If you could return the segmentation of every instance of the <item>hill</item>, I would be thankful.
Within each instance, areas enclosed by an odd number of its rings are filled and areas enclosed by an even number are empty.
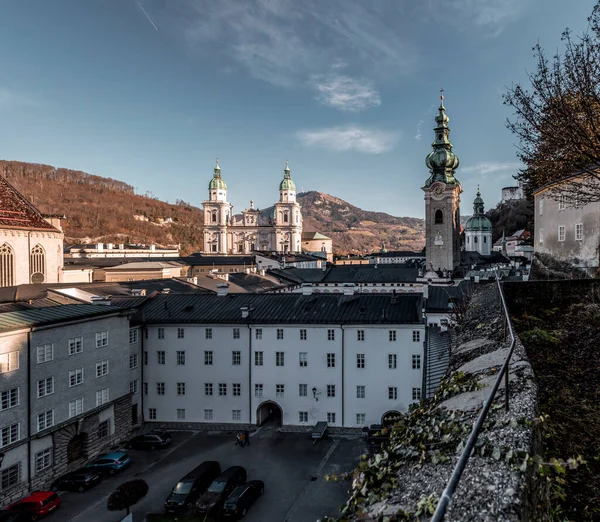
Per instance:
[[[150,194],[142,195],[136,194],[133,187],[123,182],[77,171],[40,164],[0,160],[0,172],[43,213],[64,214],[68,217],[63,225],[66,243],[101,242],[155,244],[160,246],[179,245],[184,255],[201,250],[203,215],[202,210],[183,201],[171,204],[159,200]],[[305,230],[317,230],[333,238],[335,253],[361,253],[378,250],[384,242],[388,250],[421,250],[424,245],[424,221],[418,218],[396,217],[380,212],[365,211],[331,195],[312,191],[297,195],[302,208]],[[272,206],[262,212],[271,212]],[[171,217],[172,222],[162,222]]]

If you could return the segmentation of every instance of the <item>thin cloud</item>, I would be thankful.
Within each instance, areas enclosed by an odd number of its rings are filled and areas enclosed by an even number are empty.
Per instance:
[[[415,140],[421,140],[422,138],[421,128],[424,122],[424,120],[420,120],[417,125],[416,133],[414,137]]]
[[[384,153],[392,149],[396,144],[400,138],[400,134],[396,132],[385,131],[377,129],[364,128],[354,125],[348,126],[341,126],[322,129],[301,131],[297,132],[297,137],[304,146],[316,147],[340,152],[345,151],[354,151],[369,154],[379,154]]]
[[[35,106],[39,105],[39,102],[33,98],[23,94],[18,93],[4,88],[0,88],[0,111],[9,110],[17,107],[30,106]]]
[[[515,162],[485,162],[477,164],[471,166],[460,168],[461,172],[466,173],[476,173],[483,176],[499,172],[516,171],[522,167],[521,163]]]
[[[325,105],[342,111],[357,112],[365,110],[372,107],[378,107],[381,103],[380,93],[376,90],[371,81],[364,79],[357,79],[342,75],[332,74],[327,75],[312,75],[310,83],[312,88],[316,93],[316,99]]]

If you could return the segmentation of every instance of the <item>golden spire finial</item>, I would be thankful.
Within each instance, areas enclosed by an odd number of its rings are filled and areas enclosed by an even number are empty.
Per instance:
[[[444,89],[442,89],[444,88],[440,89],[440,100],[443,101],[444,99]]]

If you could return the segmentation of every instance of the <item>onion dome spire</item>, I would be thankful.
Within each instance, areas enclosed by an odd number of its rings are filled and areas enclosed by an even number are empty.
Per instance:
[[[226,190],[227,188],[226,184],[221,176],[221,170],[218,159],[217,157],[213,176],[209,184],[209,190]]]
[[[474,200],[473,209],[474,207],[474,215],[483,215],[484,213],[484,202],[482,198],[481,197],[480,188],[478,184],[477,196]]]
[[[452,150],[452,145],[449,139],[450,130],[448,126],[449,118],[446,113],[444,102],[443,90],[441,90],[440,103],[437,116],[435,118],[436,126],[434,129],[434,140],[432,144],[433,150],[427,155],[425,163],[430,172],[430,176],[426,182],[427,187],[437,181],[443,182],[449,185],[458,185],[459,183],[454,176],[455,171],[459,164],[459,160]]]
[[[279,191],[285,190],[292,191],[296,191],[295,185],[291,178],[290,170],[288,161],[286,161],[286,166],[284,170],[284,178],[280,184]]]

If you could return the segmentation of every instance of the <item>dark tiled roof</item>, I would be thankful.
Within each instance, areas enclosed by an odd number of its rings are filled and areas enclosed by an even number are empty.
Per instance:
[[[419,269],[402,265],[334,265],[324,271],[320,269],[302,269],[294,268],[270,270],[269,274],[275,277],[287,280],[294,284],[307,283],[376,283],[416,282]]]
[[[7,228],[46,230],[60,232],[51,225],[44,219],[39,211],[2,176],[0,174],[0,228]]]
[[[121,313],[121,309],[115,308],[108,306],[85,304],[72,304],[70,305],[61,305],[34,309],[0,313],[0,331],[5,331],[18,329],[27,327],[47,325],[73,320]]]
[[[237,273],[231,273],[229,276],[229,282],[234,284],[244,289],[249,292],[257,293],[266,291],[281,287],[281,285],[276,282],[271,278],[253,274]]]
[[[191,266],[236,265],[245,265],[249,266],[256,265],[253,256],[210,256],[192,255],[185,257],[177,258],[177,261]]]
[[[324,271],[321,269],[303,269],[292,267],[289,268],[268,270],[268,274],[276,278],[289,281],[290,283],[297,284],[306,282],[311,283],[320,283],[324,278],[328,270]]]
[[[429,285],[428,290],[428,297],[426,305],[427,311],[434,312],[434,311],[445,312],[448,310],[448,303],[453,302],[462,301],[465,295],[471,294],[471,281],[462,281],[456,286],[445,287],[441,286]]]
[[[136,315],[137,320],[150,324],[222,323],[273,324],[367,324],[371,323],[386,324],[421,324],[421,306],[422,298],[421,294],[396,296],[386,295],[327,295],[323,294],[306,296],[299,294],[246,294],[236,295],[230,294],[226,296],[190,295],[158,295],[146,302],[140,309]],[[242,318],[241,307],[249,307],[250,311],[248,318]]]

